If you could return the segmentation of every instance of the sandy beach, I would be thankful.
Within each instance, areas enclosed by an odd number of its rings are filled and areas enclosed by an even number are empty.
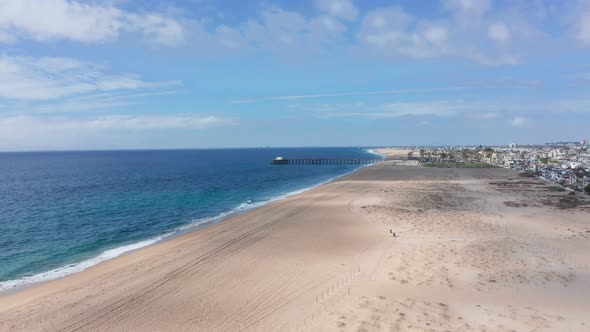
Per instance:
[[[549,191],[549,185],[507,169],[447,169],[397,166],[384,163],[362,169],[346,177],[213,225],[103,263],[80,273],[29,288],[0,298],[0,331],[160,331],[167,330],[202,331],[590,331],[590,201],[587,196]],[[390,152],[392,156],[408,152]]]

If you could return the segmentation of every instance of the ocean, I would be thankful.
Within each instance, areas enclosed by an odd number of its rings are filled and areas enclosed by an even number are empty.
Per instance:
[[[271,165],[269,161],[278,156],[293,157],[359,158],[376,157],[369,151],[357,148],[255,148],[247,149],[51,152],[0,153],[0,291],[38,282],[54,279],[77,272],[129,251],[155,243],[167,237],[218,222],[233,214],[242,212],[320,184],[352,171],[360,165]]]

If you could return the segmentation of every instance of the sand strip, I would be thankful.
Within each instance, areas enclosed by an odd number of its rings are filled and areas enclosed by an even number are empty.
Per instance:
[[[439,169],[380,165],[363,169],[349,176],[214,225],[103,263],[81,273],[26,289],[0,299],[0,330],[115,330],[201,330],[205,331],[256,330],[344,330],[348,331],[431,330],[435,331],[588,330],[590,279],[590,211],[582,204],[565,210],[559,203],[567,196],[544,190],[544,184],[527,178],[524,184],[515,172],[503,169]],[[388,233],[393,228],[399,236],[395,239]]]

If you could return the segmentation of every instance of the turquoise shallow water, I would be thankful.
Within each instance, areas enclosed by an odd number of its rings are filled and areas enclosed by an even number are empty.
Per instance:
[[[99,262],[155,242],[167,236],[218,221],[230,214],[256,207],[283,195],[315,185],[354,170],[359,165],[271,165],[270,160],[276,156],[295,157],[368,157],[370,153],[358,148],[293,148],[289,149],[240,149],[153,151],[54,152],[0,153],[0,290],[51,279],[82,270]]]

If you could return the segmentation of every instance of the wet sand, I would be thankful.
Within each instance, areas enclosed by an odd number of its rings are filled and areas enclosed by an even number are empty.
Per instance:
[[[40,285],[0,298],[0,330],[38,331],[43,330],[84,331],[95,330],[128,331],[174,330],[227,331],[245,330],[318,331],[589,331],[590,327],[590,208],[587,198],[548,190],[548,185],[506,169],[444,169],[396,166],[384,164],[366,168],[333,182],[205,228],[106,262],[80,273]],[[396,239],[388,233],[391,228],[397,233]]]

